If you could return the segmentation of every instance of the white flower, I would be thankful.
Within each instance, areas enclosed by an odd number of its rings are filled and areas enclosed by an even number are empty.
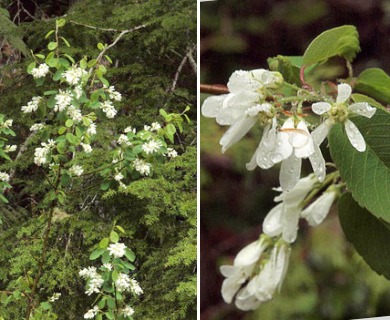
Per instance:
[[[92,123],[88,126],[87,133],[91,135],[95,135],[96,133],[96,124],[94,123]]]
[[[147,154],[151,154],[157,152],[160,148],[162,145],[163,144],[159,141],[151,140],[142,145],[142,147],[143,151]]]
[[[226,303],[231,303],[236,293],[247,280],[251,276],[256,264],[264,251],[268,246],[267,242],[263,236],[261,239],[251,243],[245,247],[239,252],[234,260],[233,266],[225,265],[220,267],[221,274],[227,278],[223,282],[221,290],[222,296]]]
[[[47,157],[51,149],[55,147],[55,141],[51,139],[49,139],[47,143],[43,142],[41,143],[42,147],[39,147],[35,149],[34,156],[34,163],[39,166],[40,166],[46,163],[47,161]]]
[[[128,133],[131,132],[135,134],[136,133],[136,129],[131,127],[130,125],[128,128],[127,126],[124,130],[124,133]]]
[[[117,111],[112,104],[112,102],[110,101],[104,101],[106,102],[102,103],[100,107],[104,113],[105,113],[107,118],[114,118],[117,112]]]
[[[81,143],[81,145],[85,153],[90,153],[92,152],[92,148],[90,144]]]
[[[60,298],[61,294],[62,293],[54,293],[52,297],[49,298],[50,303],[51,302],[54,302]]]
[[[84,314],[84,319],[93,319],[99,311],[99,310],[98,306],[94,306],[94,308],[87,311],[88,312]]]
[[[131,286],[131,282],[130,278],[127,274],[121,273],[119,273],[118,278],[115,282],[115,285],[118,292],[122,292],[128,290]]]
[[[317,181],[313,174],[299,180],[295,187],[289,191],[283,191],[279,196],[275,197],[274,202],[282,202],[275,206],[267,215],[263,223],[263,232],[267,235],[271,237],[282,235],[283,240],[289,243],[296,241],[298,227],[298,223],[301,213],[301,204],[313,187]]]
[[[273,248],[269,259],[258,274],[251,279],[246,286],[239,291],[236,297],[235,303],[238,308],[245,311],[249,310],[253,310],[259,307],[261,303],[271,300],[276,290],[280,290],[282,284],[289,264],[290,247],[286,245],[280,245],[276,244]]]
[[[117,173],[114,177],[115,180],[119,182],[120,181],[124,178],[123,174],[121,173]]]
[[[87,267],[89,268],[85,268],[79,271],[79,275],[85,279],[95,277],[95,276],[97,273],[96,267]]]
[[[349,114],[354,113],[370,119],[375,114],[376,108],[371,107],[368,103],[364,102],[354,103],[348,106],[348,101],[352,92],[351,86],[347,84],[338,84],[338,94],[335,103],[321,102],[315,103],[311,106],[314,113],[321,115],[326,114],[328,117],[317,129],[313,131],[313,137],[319,145],[325,138],[336,121],[344,123],[347,136],[353,147],[360,152],[364,152],[366,149],[366,144],[364,139],[357,127],[352,121],[348,119]]]
[[[133,165],[136,171],[138,171],[140,174],[148,176],[150,174],[151,164],[144,161],[145,160],[139,159],[137,159],[133,161]]]
[[[81,110],[71,105],[71,106],[68,107],[67,112],[66,112],[69,117],[76,123],[80,123],[82,120],[82,115]]]
[[[266,103],[265,100],[267,93],[267,89],[278,88],[284,80],[279,72],[273,72],[263,69],[249,71],[237,71],[232,74],[227,85],[230,92],[229,94],[209,97],[204,101],[202,108],[202,114],[206,117],[216,118],[217,123],[221,125],[231,125],[229,129],[220,140],[222,147],[222,152],[224,152],[232,145],[241,139],[259,119],[258,113],[262,113],[260,118],[264,125],[273,117],[273,110],[270,104]]]
[[[114,244],[110,244],[108,248],[109,252],[109,254],[115,257],[116,258],[120,258],[124,256],[125,254],[125,249],[127,248],[125,244],[121,243],[112,243]]]
[[[122,134],[121,134],[118,139],[117,142],[120,145],[126,147],[132,145],[127,136],[128,135]]]
[[[22,106],[21,109],[23,113],[30,113],[35,112],[38,108],[39,104],[42,99],[42,97],[38,96],[34,97],[33,96],[32,100],[27,103],[27,106]]]
[[[88,296],[94,293],[99,293],[100,291],[101,286],[103,285],[104,281],[101,275],[97,273],[97,271],[95,267],[90,267],[82,269],[78,272],[80,276],[88,281],[87,286],[87,291],[85,292]]]
[[[128,306],[126,306],[122,311],[122,315],[126,317],[129,317],[133,315],[134,313],[134,309],[132,307]]]
[[[35,124],[30,127],[30,131],[38,131],[46,127],[45,126],[43,123],[37,123]]]
[[[326,218],[335,199],[338,192],[331,190],[325,192],[306,208],[301,212],[301,217],[306,219],[308,221],[309,225],[314,227],[320,224]]]
[[[145,125],[144,126],[144,131],[150,131],[151,130],[151,126]]]
[[[120,93],[116,91],[114,86],[109,86],[111,87],[107,88],[107,92],[109,93],[109,98],[116,101],[121,101],[122,97]]]
[[[65,110],[71,103],[72,99],[72,95],[70,91],[68,90],[64,91],[60,89],[59,92],[55,97],[56,103],[54,107],[54,111],[56,112],[60,112]]]
[[[7,182],[9,182],[10,178],[9,174],[4,172],[0,172],[0,181]]]
[[[16,151],[17,147],[16,145],[6,145],[4,151],[4,152],[8,153]]]
[[[104,263],[103,266],[105,268],[109,271],[113,270],[112,269],[112,264],[110,263]]]
[[[73,66],[70,68],[62,74],[62,78],[64,78],[67,83],[71,85],[77,85],[81,80],[83,76],[87,75],[87,72],[79,67]]]
[[[138,283],[137,280],[133,279],[130,279],[130,284],[131,290],[135,293],[133,294],[140,295],[143,293],[143,290]]]
[[[40,64],[37,68],[33,68],[31,71],[31,75],[35,78],[38,78],[45,77],[49,71],[49,66],[47,64],[43,63],[44,64]]]
[[[7,120],[2,123],[2,127],[8,129],[12,126],[13,122],[13,120],[11,119],[9,119]]]
[[[82,97],[83,90],[81,85],[79,85],[75,87],[74,90],[74,95],[76,99],[80,99],[81,95]]]
[[[83,166],[78,165],[74,165],[69,169],[69,173],[72,175],[76,176],[80,176],[82,175],[84,171],[82,167]]]
[[[173,158],[177,157],[178,154],[177,151],[172,148],[167,148],[167,156],[171,158]]]
[[[161,129],[161,125],[157,122],[153,122],[151,125],[151,131],[156,131],[160,129]]]

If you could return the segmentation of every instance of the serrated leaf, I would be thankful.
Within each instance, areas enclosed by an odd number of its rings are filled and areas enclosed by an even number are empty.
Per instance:
[[[307,66],[318,63],[322,63],[326,61],[331,57],[340,56],[351,62],[360,50],[358,33],[355,26],[346,25],[325,31],[315,38],[310,44],[306,50],[303,57],[303,64]]]
[[[390,280],[390,246],[388,245],[390,242],[390,230],[384,226],[382,222],[356,203],[352,198],[351,194],[347,193],[340,198],[338,207],[340,223],[347,238],[354,246],[356,250],[370,266],[374,270],[379,274],[381,274]]]
[[[358,152],[351,144],[344,130],[343,126],[339,123],[334,126],[331,131],[329,137],[329,142],[331,155],[339,170],[342,178],[346,183],[354,198],[362,207],[367,209],[377,217],[390,222],[390,143],[390,132],[389,128],[390,122],[390,113],[377,109],[375,115],[370,119],[362,117],[355,117],[351,119],[355,124],[364,138],[366,143],[366,152]]]
[[[390,103],[390,93],[389,89],[390,85],[390,77],[382,69],[376,68],[368,68],[359,75],[356,80],[356,84],[354,88],[357,91],[368,95],[373,98],[386,103]]]

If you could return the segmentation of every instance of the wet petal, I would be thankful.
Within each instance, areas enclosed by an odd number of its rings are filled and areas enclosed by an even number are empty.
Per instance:
[[[331,104],[324,102],[317,102],[319,103],[314,103],[312,106],[312,111],[317,114],[320,115],[321,115],[327,112],[331,109]]]
[[[234,275],[239,269],[239,268],[229,265],[222,265],[220,268],[220,270],[221,274],[225,277],[230,277]]]
[[[240,289],[241,285],[241,283],[239,283],[235,277],[229,277],[224,280],[222,284],[221,292],[223,299],[226,303],[231,303],[235,294]]]
[[[251,80],[249,76],[249,72],[248,71],[240,70],[236,70],[230,77],[227,86],[230,92],[233,93],[237,93],[243,91],[248,90],[248,86],[251,90]]]
[[[314,153],[309,157],[313,170],[317,177],[320,182],[324,180],[326,173],[325,165],[325,161],[321,152],[320,148],[315,143],[314,146]]]
[[[366,144],[364,139],[360,132],[353,122],[348,119],[347,119],[345,123],[345,125],[346,133],[350,142],[354,148],[360,152],[364,152],[366,149]]]
[[[290,137],[288,133],[279,131],[276,138],[276,147],[272,156],[272,160],[274,164],[275,164],[284,160],[291,156],[291,155],[293,151],[293,147],[289,141]]]
[[[306,219],[310,225],[315,227],[321,223],[327,216],[334,201],[336,194],[333,190],[329,192],[325,192],[305,209],[301,212],[301,217]]]
[[[266,246],[262,240],[258,240],[256,241],[251,243],[245,247],[239,252],[234,260],[234,266],[237,267],[249,266],[257,262],[263,251],[266,247]]]
[[[257,120],[256,118],[248,117],[244,117],[229,128],[227,132],[224,134],[220,140],[220,145],[222,145],[222,152],[224,152],[235,143],[241,139],[252,127],[256,122]]]
[[[327,119],[322,123],[311,133],[314,143],[319,146],[324,140],[327,136],[330,130],[333,125],[330,120]]]
[[[291,134],[295,136],[293,142],[291,138],[290,137],[290,141],[295,149],[294,148],[295,154],[295,156],[299,158],[306,158],[310,156],[310,155],[314,153],[314,143],[312,137],[308,131],[306,123],[303,120],[298,123],[297,127],[297,131]]]
[[[370,106],[368,103],[364,102],[359,102],[361,103],[356,103],[349,106],[348,108],[353,112],[367,118],[371,118],[375,113],[376,112],[376,108]]]
[[[263,232],[267,235],[271,237],[277,236],[278,235],[282,233],[282,225],[283,203],[281,203],[276,206],[268,213],[263,222]]]
[[[224,101],[228,95],[221,95],[219,96],[211,96],[205,99],[201,109],[202,113],[202,115],[206,117],[215,118],[222,107]]]
[[[341,103],[344,102],[349,99],[350,96],[352,92],[352,89],[350,85],[343,83],[338,85],[338,93],[336,101],[337,103]]]
[[[238,309],[245,311],[254,310],[258,308],[261,304],[262,302],[258,300],[255,296],[250,296],[244,299],[240,297],[241,293],[241,291],[237,296],[236,301],[235,299],[235,304]],[[242,289],[245,290],[245,289],[246,288]]]
[[[293,153],[290,157],[282,161],[279,178],[281,187],[282,187],[283,191],[288,191],[292,189],[296,185],[299,180],[301,171],[301,162],[302,162],[301,158],[297,158]]]

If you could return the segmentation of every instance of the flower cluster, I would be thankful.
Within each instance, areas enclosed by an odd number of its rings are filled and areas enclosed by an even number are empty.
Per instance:
[[[36,68],[33,68],[31,71],[31,75],[36,79],[44,77],[48,74],[49,70],[49,66],[45,63],[41,64]]]
[[[47,163],[49,152],[54,148],[56,144],[54,140],[50,139],[49,139],[47,143],[43,142],[41,143],[42,147],[39,147],[35,149],[34,158],[34,163],[39,166],[41,166]]]
[[[31,113],[37,111],[38,107],[39,107],[39,103],[42,101],[42,97],[38,96],[34,97],[33,97],[31,101],[28,102],[26,106],[22,106],[21,109],[23,113]]]
[[[350,85],[344,83],[338,85],[338,94],[335,102],[317,102],[312,104],[312,109],[314,113],[322,115],[325,120],[311,133],[308,128],[310,125],[297,110],[293,108],[288,113],[289,117],[285,118],[286,113],[283,107],[283,101],[277,102],[276,90],[283,84],[283,79],[280,73],[261,69],[249,71],[237,71],[232,74],[227,85],[230,93],[225,95],[208,97],[204,102],[202,108],[203,116],[215,118],[218,124],[231,126],[220,140],[223,152],[239,140],[258,122],[263,128],[263,134],[257,149],[247,166],[248,170],[253,170],[258,166],[264,169],[270,168],[276,164],[281,162],[280,177],[280,185],[284,191],[289,191],[296,185],[300,177],[302,160],[308,158],[319,181],[323,181],[326,175],[325,162],[319,147],[326,137],[335,122],[344,123],[347,135],[352,145],[360,152],[364,152],[366,148],[364,139],[355,125],[348,117],[355,114],[371,118],[377,110],[365,102],[349,104],[352,89]]]
[[[94,267],[83,268],[79,273],[79,275],[83,278],[87,280],[87,289],[85,293],[88,295],[90,295],[94,293],[99,293],[104,282],[104,280],[102,276],[98,273],[96,268]]]

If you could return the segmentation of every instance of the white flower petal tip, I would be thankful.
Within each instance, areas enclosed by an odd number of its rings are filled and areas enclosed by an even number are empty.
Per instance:
[[[289,191],[295,187],[299,180],[301,172],[301,166],[302,162],[301,158],[297,158],[295,155],[291,155],[290,157],[283,161],[282,161],[279,178],[280,184],[281,186],[283,191]]]
[[[213,118],[217,117],[219,111],[222,107],[223,103],[227,96],[228,95],[222,95],[218,96],[211,96],[205,99],[202,106],[201,111],[203,116],[206,117]]]
[[[364,152],[366,149],[366,144],[364,139],[362,135],[354,123],[348,119],[347,119],[345,123],[345,127],[347,136],[350,142],[355,149],[360,152]]]
[[[353,112],[359,115],[363,116],[367,118],[371,118],[376,112],[376,108],[370,106],[368,103],[364,102],[361,102],[350,105],[348,108]]]
[[[301,212],[301,217],[306,219],[308,221],[309,225],[314,227],[319,225],[325,219],[328,214],[333,203],[336,197],[336,191],[328,191],[330,192],[325,192],[305,209]]]
[[[311,134],[314,142],[317,146],[321,145],[329,133],[331,128],[332,128],[333,124],[327,119],[316,128]]]
[[[321,115],[327,112],[331,109],[331,104],[324,102],[317,102],[319,103],[314,103],[312,106],[312,111],[317,114],[320,115]]]
[[[323,157],[320,149],[318,145],[314,145],[314,152],[309,158],[311,164],[314,172],[320,182],[324,181],[326,173],[326,170],[325,161]]]
[[[350,85],[343,83],[338,85],[338,94],[336,100],[337,103],[342,103],[348,100],[352,92],[352,89]]]
[[[283,209],[283,204],[281,203],[276,206],[268,213],[263,222],[263,232],[267,235],[271,237],[278,236],[276,235],[282,234],[281,233],[283,229],[282,219]]]

